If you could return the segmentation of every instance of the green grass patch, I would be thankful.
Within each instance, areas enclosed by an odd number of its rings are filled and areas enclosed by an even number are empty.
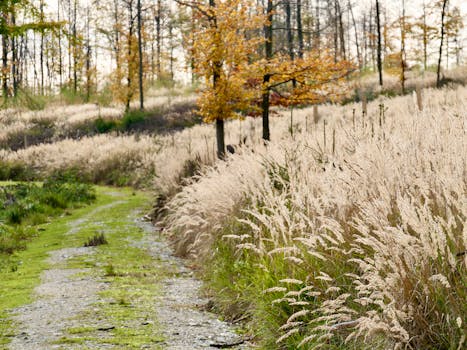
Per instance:
[[[96,279],[104,279],[111,286],[100,294],[104,301],[95,305],[92,310],[85,312],[77,318],[83,321],[83,325],[78,330],[74,328],[68,330],[70,337],[87,339],[94,338],[93,344],[112,344],[125,349],[139,349],[146,346],[156,350],[163,339],[155,316],[157,312],[156,307],[155,296],[160,293],[158,285],[161,280],[166,274],[161,264],[148,253],[139,248],[137,243],[142,240],[145,234],[142,229],[136,227],[130,214],[136,208],[144,207],[149,201],[139,195],[130,197],[129,201],[99,215],[101,223],[107,228],[106,235],[108,239],[108,244],[96,247],[96,253],[91,256],[73,258],[67,266],[74,268],[82,267],[85,260],[93,259],[95,267],[91,272]],[[110,329],[103,331],[95,325],[96,319],[99,324],[111,325]],[[83,233],[95,229],[92,224],[85,228]]]
[[[15,252],[11,255],[0,257],[3,267],[0,271],[0,344],[6,344],[14,333],[14,326],[9,318],[9,310],[31,302],[33,289],[39,284],[41,272],[48,267],[47,258],[50,251],[56,250],[68,247],[81,247],[85,239],[89,237],[90,232],[95,232],[96,221],[111,221],[116,229],[128,215],[136,208],[140,208],[149,201],[148,196],[140,193],[134,195],[134,191],[130,189],[122,189],[118,190],[119,197],[115,197],[116,190],[102,187],[97,187],[96,192],[96,201],[91,205],[75,209],[67,216],[61,216],[48,223],[43,224],[39,226],[39,234],[28,242],[27,249]],[[83,262],[79,267],[96,267],[96,261]],[[126,221],[123,235],[132,233],[130,223]],[[123,201],[118,210],[110,206],[116,201]],[[74,226],[78,225],[74,234],[66,235]],[[113,249],[118,250],[115,246],[118,241],[114,241]],[[114,222],[115,216],[121,219]],[[87,222],[83,222],[83,218],[87,219]]]
[[[95,193],[93,188],[89,185],[53,179],[40,184],[34,183],[7,183],[3,182],[0,186],[0,270],[8,266],[13,272],[16,268],[14,265],[10,266],[8,256],[19,250],[25,249],[28,241],[39,235],[41,229],[37,229],[38,225],[45,223],[52,217],[55,217],[65,212],[66,209],[77,207],[91,203],[95,198]]]

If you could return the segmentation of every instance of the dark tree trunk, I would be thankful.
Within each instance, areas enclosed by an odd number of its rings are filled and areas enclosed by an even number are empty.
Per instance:
[[[293,43],[294,39],[292,30],[291,21],[291,11],[290,0],[286,0],[284,4],[285,4],[286,22],[287,40],[287,44],[289,55],[292,61],[293,59],[294,61],[294,47]]]
[[[376,15],[377,35],[378,33],[377,42],[377,65],[379,76],[379,85],[383,87],[383,77],[382,66],[382,62],[381,49],[382,51],[381,44],[381,34],[380,13],[380,7],[379,2],[380,1],[376,0]]]
[[[129,28],[127,44],[127,84],[127,92],[125,110],[129,112],[131,100],[133,99],[132,82],[133,77],[132,76],[133,72],[132,65],[132,58],[133,50],[132,52],[133,38],[134,23],[133,16],[133,1],[128,2],[129,12],[129,18],[128,16],[129,24]]]
[[[17,40],[13,37],[11,41],[12,47],[12,70],[13,90],[13,96],[17,97],[18,93],[18,44]],[[16,16],[14,11],[12,14],[11,21],[12,19],[12,25],[15,26],[16,24]]]
[[[401,30],[401,51],[400,53],[401,75],[400,77],[402,94],[405,94],[405,79],[406,81],[405,72],[405,34],[406,36],[405,27],[405,0],[402,0],[402,9]]]
[[[2,35],[2,91],[3,97],[5,101],[8,99],[8,40],[9,42],[8,37],[6,34]]]
[[[77,0],[74,0],[73,13],[72,35],[73,41],[73,89],[74,93],[77,93],[78,89],[78,59],[77,54],[78,56],[77,47],[78,42],[77,35]]]
[[[443,3],[441,17],[441,33],[438,62],[437,69],[437,87],[441,87],[441,69],[442,51],[444,40],[445,30],[444,21],[446,12],[446,8],[448,1],[449,0],[443,0]]]
[[[221,115],[217,115],[216,118],[216,130],[217,152],[217,157],[222,160],[225,156],[225,146],[224,125],[224,121]],[[220,77],[220,71],[222,68],[222,63],[217,61],[213,62],[213,90],[216,91],[217,84]],[[217,21],[215,17],[210,19],[211,28],[217,28]],[[209,7],[216,7],[215,0],[209,0]]]
[[[341,59],[346,59],[345,37],[345,34],[343,22],[343,15],[342,10],[340,4],[338,0],[336,0],[337,12],[337,18],[339,27],[339,31],[340,49]]]
[[[225,156],[225,147],[224,126],[224,120],[219,118],[220,119],[216,119],[216,131],[217,151],[217,157],[222,160]]]
[[[304,48],[304,38],[303,34],[302,15],[302,5],[301,0],[297,0],[297,19],[296,17],[297,23],[297,29],[298,49],[298,56],[299,58],[303,58]]]
[[[62,30],[63,29],[59,28],[58,33],[58,52],[59,58],[58,56],[59,62],[59,84],[60,90],[62,89],[63,81],[63,68],[62,47],[62,39],[61,41],[62,35]],[[58,0],[57,5],[57,20],[59,23],[61,19],[60,14],[60,10],[61,4],[60,0]]]
[[[161,33],[161,17],[162,13],[161,6],[161,0],[157,0],[157,4],[156,17],[155,19],[156,23],[156,66],[157,78],[160,82],[161,78],[161,42],[162,38]]]
[[[267,0],[267,13],[268,23],[264,27],[264,33],[266,41],[265,44],[265,55],[267,60],[271,59],[273,55],[273,30],[272,26],[273,16],[273,4],[272,0]],[[267,87],[263,89],[261,106],[262,108],[262,114],[263,134],[262,136],[265,141],[270,141],[269,116],[270,97],[269,95],[270,91]],[[266,87],[270,80],[270,76],[268,73],[263,76],[263,83]]]
[[[137,0],[137,10],[138,42],[139,70],[138,69],[139,87],[139,94],[140,110],[144,110],[144,100],[143,77],[143,53],[142,30],[142,15],[141,0]]]
[[[44,66],[44,33],[45,32],[41,31],[40,36],[40,91],[41,95],[44,95]],[[41,0],[40,5],[40,15],[41,21],[44,21],[44,4],[43,0]]]

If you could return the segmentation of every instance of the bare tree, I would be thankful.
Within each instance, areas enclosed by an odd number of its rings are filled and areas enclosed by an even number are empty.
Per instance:
[[[449,0],[442,0],[441,22],[441,29],[439,52],[437,70],[437,79],[436,83],[437,87],[441,87],[441,64],[442,56],[443,44],[445,32],[445,26],[444,21],[446,13],[446,9],[448,1]]]

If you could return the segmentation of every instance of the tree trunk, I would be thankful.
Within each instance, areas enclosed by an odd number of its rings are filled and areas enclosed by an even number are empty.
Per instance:
[[[2,92],[4,101],[8,100],[8,40],[9,42],[8,37],[6,34],[2,35]]]
[[[221,115],[217,115],[216,118],[216,130],[217,152],[217,157],[222,160],[225,156],[225,146],[224,125],[224,121]],[[216,89],[220,75],[220,71],[222,68],[222,63],[214,60],[213,65],[213,89],[216,94]],[[217,21],[215,17],[210,19],[210,24],[211,28],[217,29]],[[215,0],[209,0],[209,7],[216,7]]]
[[[446,8],[448,1],[449,0],[443,0],[441,18],[441,33],[438,62],[437,69],[437,80],[436,84],[438,88],[441,87],[441,69],[442,51],[444,40],[445,30],[444,21],[446,12]]]
[[[341,59],[346,59],[345,36],[343,21],[343,15],[342,10],[340,4],[338,0],[336,0],[337,11],[339,28],[340,49]]]
[[[427,69],[427,59],[428,53],[427,55],[428,37],[428,31],[426,19],[427,18],[426,13],[426,5],[424,1],[423,6],[423,35],[423,59],[424,73]]]
[[[354,28],[355,36],[356,50],[357,54],[357,58],[359,69],[363,68],[362,67],[362,61],[359,42],[358,34],[358,30],[354,14],[352,4],[351,6],[350,0],[348,2],[348,6],[350,11],[353,24]]]
[[[12,68],[13,92],[13,96],[17,98],[18,92],[18,44],[17,40],[13,37],[11,41],[12,47]],[[14,11],[14,9],[12,15],[11,19],[13,27],[17,26],[16,25],[16,15]]]
[[[320,5],[319,0],[316,0],[315,17],[315,23],[314,42],[314,48],[319,54],[320,46]]]
[[[161,13],[162,15],[161,6],[161,0],[157,0],[157,4],[156,25],[156,62],[157,78],[160,82],[161,78],[161,36]]]
[[[293,61],[294,59],[294,52],[293,43],[294,39],[291,24],[291,11],[290,0],[286,0],[284,4],[285,5],[286,21],[287,40],[287,44],[289,56]]]
[[[263,134],[262,136],[265,141],[270,141],[269,116],[269,112],[270,102],[269,97],[270,90],[267,86],[270,80],[270,76],[267,72],[263,77],[263,86],[262,101],[261,105],[262,109],[262,114]],[[265,44],[265,55],[267,60],[271,59],[273,55],[273,30],[272,26],[273,16],[273,4],[272,0],[267,0],[267,15],[268,23],[264,26]]]
[[[58,30],[58,40],[59,70],[59,86],[60,90],[62,89],[63,81],[63,68],[62,47],[62,42],[61,37],[62,39],[62,30],[60,27]],[[60,11],[61,1],[59,0],[57,2],[57,20],[60,24],[61,17],[60,16]]]
[[[377,65],[379,77],[379,85],[383,87],[383,79],[382,62],[381,49],[382,51],[381,44],[381,34],[380,13],[380,7],[379,2],[380,1],[376,0],[376,16],[377,34],[378,34],[377,41]]]
[[[90,8],[89,5],[87,9],[86,30],[87,34],[85,35],[87,36],[86,41],[86,102],[89,102],[91,95],[92,82],[91,65],[91,55],[90,34]]]
[[[400,54],[401,74],[400,78],[402,94],[405,94],[405,79],[406,81],[405,74],[405,34],[406,36],[405,29],[405,0],[402,0],[402,14],[401,23],[400,28],[401,26],[401,50]]]
[[[144,110],[144,100],[143,77],[143,54],[142,31],[142,17],[141,0],[137,0],[137,18],[138,24],[137,22],[138,28],[138,44],[139,66],[138,74],[139,82],[139,94],[140,106],[140,110]]]
[[[302,7],[301,0],[297,0],[297,19],[296,17],[297,25],[297,29],[298,49],[298,56],[299,58],[303,58],[304,48],[303,25],[302,27]]]
[[[40,36],[40,91],[41,95],[44,95],[44,33],[45,32],[41,31]],[[40,19],[43,23],[44,19],[44,4],[43,0],[41,0],[40,5]]]
[[[216,120],[216,131],[217,151],[217,157],[220,159],[224,159],[225,155],[225,147],[224,126],[224,120],[219,118],[217,119]]]
[[[127,94],[126,99],[125,110],[128,112],[130,108],[130,103],[132,99],[133,95],[132,86],[132,75],[133,71],[132,66],[132,61],[133,27],[133,5],[132,1],[128,3],[129,9],[129,29],[127,43]]]
[[[73,41],[73,90],[75,94],[77,93],[78,89],[78,57],[77,46],[78,42],[77,37],[77,0],[74,0],[73,11],[72,35]]]

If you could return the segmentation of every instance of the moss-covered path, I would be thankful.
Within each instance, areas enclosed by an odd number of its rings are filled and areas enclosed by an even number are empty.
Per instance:
[[[214,315],[199,310],[199,306],[208,301],[198,297],[199,284],[183,266],[183,262],[173,257],[168,247],[155,233],[153,226],[141,219],[151,201],[147,194],[133,191],[98,188],[97,202],[90,206],[76,210],[41,227],[41,235],[28,244],[28,249],[16,254],[17,268],[0,272],[0,348],[14,350],[69,349],[211,349],[232,345],[241,341],[228,325],[216,319]],[[108,243],[91,247],[84,247],[84,243],[90,238],[103,234]]]

